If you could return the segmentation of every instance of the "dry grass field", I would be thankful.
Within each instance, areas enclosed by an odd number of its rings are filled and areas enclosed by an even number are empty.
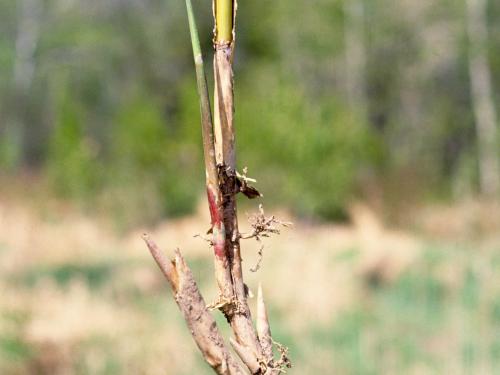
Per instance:
[[[289,374],[500,374],[500,218],[498,207],[472,202],[459,207],[422,210],[415,215],[411,232],[386,229],[372,212],[362,206],[352,207],[352,225],[313,225],[296,222],[294,228],[266,241],[263,264],[258,273],[247,272],[247,283],[253,290],[261,280],[271,311],[271,322],[275,339],[289,346],[294,365]],[[210,374],[196,349],[173,300],[170,291],[139,237],[145,229],[168,251],[181,246],[207,299],[216,298],[210,252],[205,242],[193,235],[206,231],[209,218],[204,207],[192,217],[162,223],[154,228],[143,228],[118,234],[107,221],[84,215],[59,203],[23,203],[6,192],[0,200],[0,374],[24,374],[169,374],[173,375]],[[244,245],[244,265],[247,270],[256,263],[258,244],[248,240]]]

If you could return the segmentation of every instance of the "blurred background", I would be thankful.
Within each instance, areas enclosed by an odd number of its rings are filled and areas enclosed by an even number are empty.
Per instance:
[[[268,302],[275,339],[289,347],[296,374],[500,374],[500,118],[500,3],[492,0],[379,0],[239,1],[235,83],[238,166],[257,179],[266,212],[294,222],[294,227],[265,242],[264,261],[257,274],[248,271],[257,261],[258,242],[243,242],[248,284],[254,290],[261,279]],[[139,237],[146,229],[165,250],[181,247],[208,301],[216,299],[210,250],[205,242],[193,236],[209,229],[208,211],[203,200],[204,180],[198,103],[184,1],[180,0],[0,0],[0,374],[210,374],[190,337],[169,290]],[[211,84],[212,9],[210,0],[193,0]],[[246,216],[257,210],[257,202],[240,201],[242,228],[248,227]]]

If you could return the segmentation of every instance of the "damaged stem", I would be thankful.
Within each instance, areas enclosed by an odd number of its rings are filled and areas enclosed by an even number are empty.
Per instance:
[[[251,314],[247,301],[246,290],[243,279],[237,214],[236,201],[237,186],[235,144],[234,114],[233,73],[232,67],[234,46],[234,31],[237,5],[235,0],[214,0],[214,19],[215,23],[214,38],[214,79],[215,83],[214,92],[214,121],[216,160],[219,167],[219,183],[222,191],[223,203],[224,224],[226,232],[226,251],[230,259],[230,268],[233,284],[235,303],[237,307],[234,314],[227,317],[231,325],[239,349],[237,352],[247,367],[252,368],[255,362],[260,363],[262,358],[262,349],[253,326]]]
[[[204,66],[191,0],[186,0],[195,66],[200,107],[206,177],[206,187],[212,227],[215,269],[215,274],[220,293],[219,300],[210,305],[220,309],[230,324],[234,335],[230,340],[235,352],[252,375],[274,375],[282,372],[284,367],[290,367],[285,348],[281,350],[281,358],[275,362],[273,355],[273,342],[261,287],[259,291],[257,315],[257,331],[254,327],[247,299],[247,287],[243,280],[241,252],[236,203],[236,193],[241,192],[251,199],[262,195],[247,183],[246,171],[240,176],[236,171],[234,117],[233,73],[232,67],[235,35],[236,0],[213,0],[215,29],[214,34],[214,118],[212,114]],[[176,249],[174,261],[167,259],[151,239],[143,237],[153,257],[170,284],[180,309],[195,341],[207,362],[219,375],[238,375],[247,373],[228,350],[212,316],[181,253]],[[246,238],[266,236],[270,233],[280,233],[274,224],[282,224],[273,217],[266,218],[261,206],[260,213],[253,224],[254,231]]]
[[[211,217],[212,232],[213,238],[215,273],[222,301],[231,301],[233,294],[230,270],[228,266],[229,262],[225,248],[225,236],[226,238],[222,209],[222,194],[219,186],[218,169],[216,164],[215,151],[215,144],[213,130],[213,125],[209,94],[203,60],[194,13],[192,7],[191,0],[186,0],[186,5],[188,16],[196,74],[198,93],[200,105],[202,132],[206,178],[206,186],[208,203]]]
[[[179,250],[175,250],[175,256],[173,261],[168,260],[163,254],[154,241],[149,239],[147,235],[142,236],[153,257],[170,284],[175,297],[175,300],[190,330],[194,340],[202,353],[205,360],[214,370],[217,374],[224,375],[244,375],[245,372],[233,357],[226,346],[213,317],[207,309],[205,302],[198,288],[191,271],[187,265]]]

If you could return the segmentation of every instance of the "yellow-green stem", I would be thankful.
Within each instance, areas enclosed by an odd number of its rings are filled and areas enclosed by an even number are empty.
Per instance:
[[[216,23],[215,38],[217,43],[228,43],[232,42],[233,36],[233,5],[234,0],[215,0],[215,7]]]

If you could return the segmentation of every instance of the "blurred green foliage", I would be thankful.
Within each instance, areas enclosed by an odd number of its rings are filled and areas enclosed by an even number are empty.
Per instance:
[[[156,100],[146,94],[136,94],[117,111],[111,135],[111,153],[109,159],[109,172],[106,177],[106,186],[110,187],[115,190],[118,201],[115,208],[135,209],[133,216],[140,219],[158,220],[164,214],[174,215],[187,214],[192,207],[198,196],[198,185],[191,183],[197,179],[196,173],[199,169],[195,164],[199,157],[196,148],[189,139],[184,139],[172,129],[165,125],[165,119]],[[120,201],[125,196],[129,203]],[[114,199],[109,196],[111,203]]]
[[[62,103],[57,108],[55,127],[53,134],[50,140],[48,157],[47,161],[48,175],[54,186],[58,194],[67,197],[74,197],[89,198],[89,194],[96,192],[99,177],[98,172],[99,166],[96,157],[96,153],[91,141],[84,133],[84,115],[79,107],[79,103],[75,102],[71,96],[65,96]]]
[[[346,9],[347,1],[322,0],[309,4],[282,0],[270,2],[245,2],[239,5],[237,50],[235,61],[236,119],[239,169],[248,166],[270,204],[284,204],[301,216],[334,219],[343,217],[350,200],[378,192],[382,200],[410,196],[415,200],[426,198],[457,198],[477,191],[477,153],[469,83],[463,3],[443,0],[426,4],[356,0],[364,11],[362,19],[352,18]],[[25,170],[44,172],[56,194],[105,210],[125,225],[191,212],[203,189],[199,116],[186,16],[183,1],[101,2],[70,2],[59,0],[23,0],[0,2],[0,167],[14,173]],[[500,92],[499,5],[491,1],[488,9],[490,40],[488,47],[494,92]],[[211,59],[211,8],[205,1],[194,1],[207,65]],[[349,87],[358,89],[353,97]]]
[[[498,306],[498,289],[490,284],[480,269],[472,269],[480,257],[488,256],[494,269],[498,268],[498,263],[494,262],[496,255],[472,252],[469,248],[462,248],[430,245],[411,269],[389,284],[375,284],[366,283],[363,298],[354,306],[333,319],[331,326],[308,330],[311,334],[297,340],[291,348],[299,357],[298,362],[314,356],[315,350],[324,350],[330,353],[330,365],[336,372],[344,374],[393,374],[417,371],[426,374],[438,374],[450,372],[452,368],[470,373],[482,372],[496,374],[500,369],[499,340],[495,333],[499,326],[499,320],[495,313]],[[457,282],[452,285],[443,275],[442,268],[451,265]],[[309,368],[310,373],[322,373],[327,366],[316,360]]]
[[[254,70],[254,75],[241,84],[245,88],[244,95],[240,93],[236,98],[238,105],[236,120],[239,127],[238,144],[241,159],[250,168],[251,174],[258,174],[259,183],[265,195],[271,197],[271,201],[293,207],[296,213],[307,216],[319,216],[333,219],[341,217],[347,200],[352,196],[352,190],[361,165],[365,165],[369,161],[376,144],[362,119],[356,118],[356,114],[350,112],[334,99],[328,101],[323,98],[314,100],[297,86],[282,78],[268,64],[267,69]],[[266,81],[266,86],[258,84]],[[267,95],[270,90],[274,95]]]

